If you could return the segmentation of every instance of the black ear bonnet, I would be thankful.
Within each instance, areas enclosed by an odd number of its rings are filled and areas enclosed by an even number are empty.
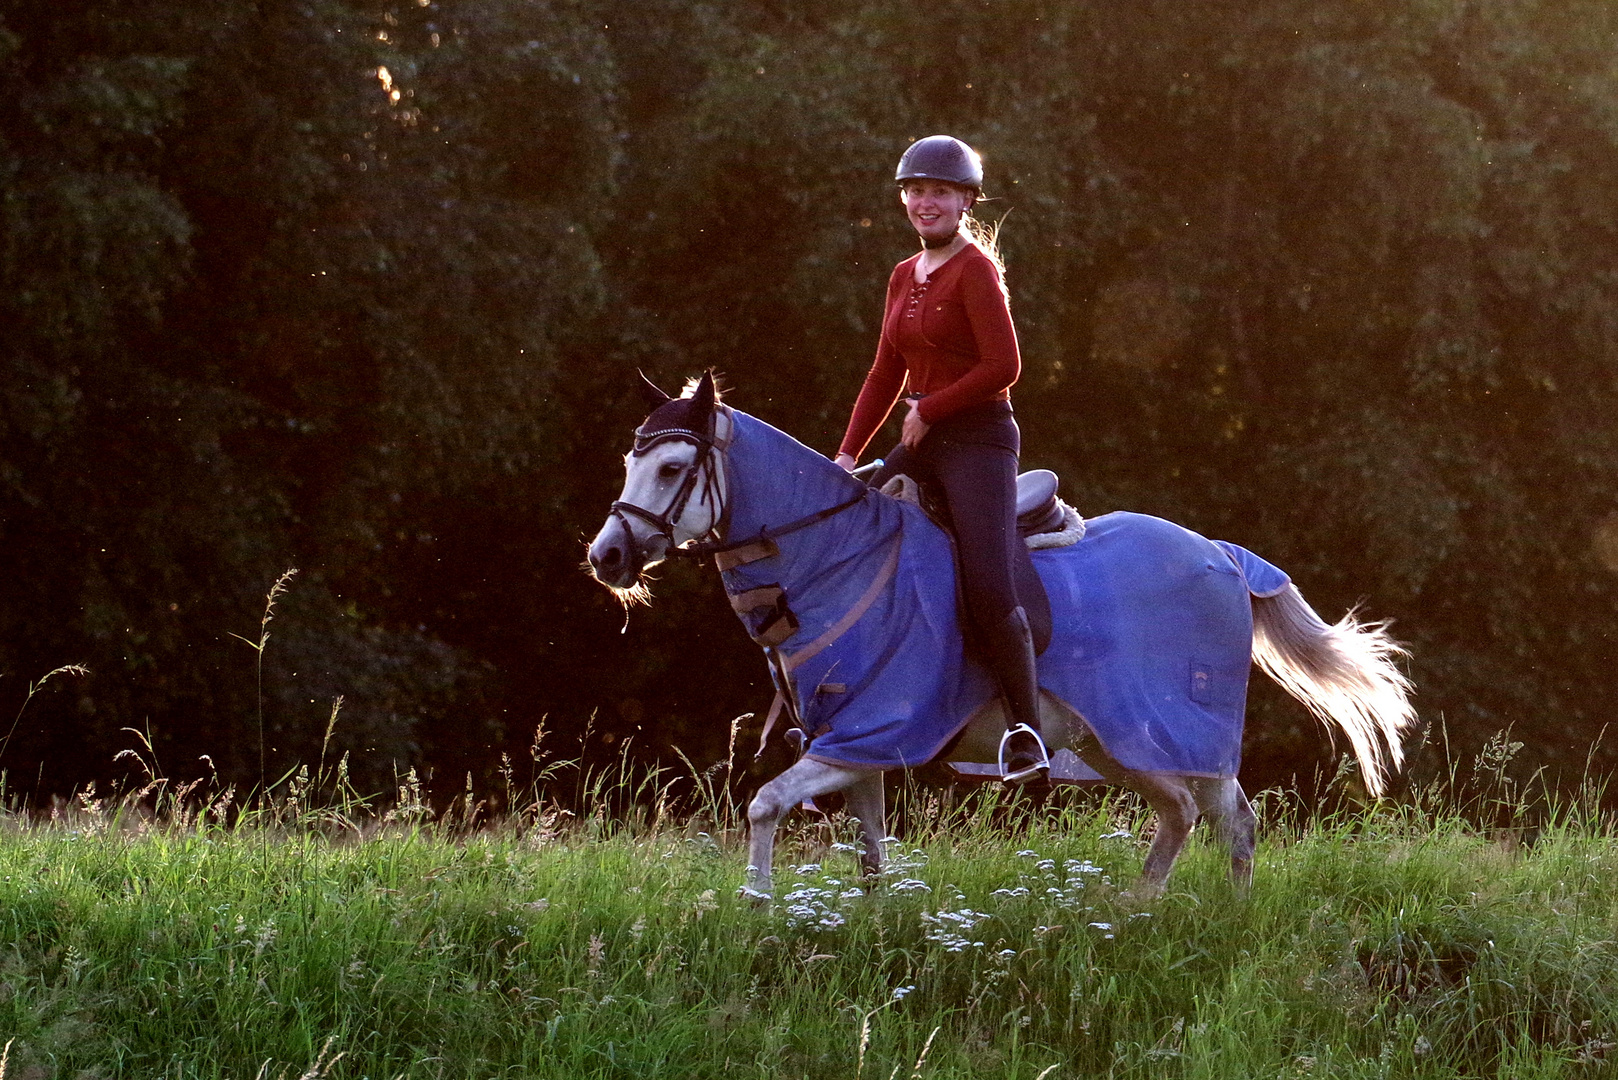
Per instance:
[[[634,452],[639,454],[668,438],[682,436],[701,443],[709,441],[713,405],[712,401],[701,402],[691,398],[675,398],[656,408],[635,432]]]
[[[636,431],[634,452],[638,454],[669,438],[686,437],[705,447],[712,447],[712,420],[715,401],[715,394],[712,372],[707,372],[700,380],[691,397],[671,398],[658,405]]]

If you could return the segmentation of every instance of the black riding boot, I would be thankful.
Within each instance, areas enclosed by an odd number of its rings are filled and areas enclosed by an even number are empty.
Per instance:
[[[1032,636],[1024,609],[1019,606],[1011,610],[998,625],[990,628],[984,635],[986,656],[1005,700],[1007,734],[1002,742],[1000,751],[1002,778],[1008,784],[1018,784],[1041,778],[1049,769],[1048,755],[1040,734],[1039,693]]]

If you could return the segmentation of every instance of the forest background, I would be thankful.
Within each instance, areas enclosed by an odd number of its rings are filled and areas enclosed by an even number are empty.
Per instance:
[[[1524,744],[1517,763],[1572,777],[1618,764],[1609,722],[1618,591],[1618,49],[1618,7],[1594,0],[992,0],[827,0],[807,6],[745,0],[3,0],[0,10],[0,723],[17,722],[0,755],[11,797],[38,798],[123,774],[113,755],[147,736],[167,773],[257,783],[260,679],[270,777],[321,754],[336,696],[345,700],[330,742],[366,789],[414,764],[447,788],[494,788],[503,753],[521,765],[542,718],[562,742],[651,762],[724,757],[731,718],[769,704],[768,676],[707,569],[661,571],[655,605],[626,613],[580,571],[584,540],[604,518],[639,408],[637,367],[667,385],[712,365],[739,406],[831,451],[872,353],[887,270],[913,249],[889,178],[909,139],[947,131],[983,151],[1026,366],[1015,396],[1027,467],[1053,467],[1080,511],[1143,510],[1248,547],[1288,570],[1323,614],[1394,618],[1432,732],[1422,761],[1465,760],[1501,730]],[[1251,789],[1331,769],[1330,751],[1301,708],[1256,686],[1243,777]],[[256,655],[267,588],[297,566]]]

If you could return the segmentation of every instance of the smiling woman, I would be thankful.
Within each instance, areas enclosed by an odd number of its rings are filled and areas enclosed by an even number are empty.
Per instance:
[[[1038,779],[1050,766],[1040,734],[1033,635],[1017,582],[1033,576],[1016,533],[1015,485],[1021,439],[1009,402],[1009,389],[1021,373],[1018,344],[992,236],[973,225],[968,213],[982,195],[983,171],[980,155],[961,140],[941,135],[918,140],[905,151],[896,170],[901,202],[924,250],[897,265],[888,284],[885,314],[876,357],[859,395],[836,460],[850,470],[902,393],[908,391],[909,411],[904,420],[901,444],[888,457],[890,471],[908,473],[945,507],[956,538],[964,593],[988,660],[1008,705],[1004,779],[1011,784]]]

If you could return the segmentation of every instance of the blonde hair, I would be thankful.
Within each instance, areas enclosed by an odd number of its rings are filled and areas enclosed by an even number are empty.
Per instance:
[[[961,230],[991,261],[1003,278],[1006,270],[999,243],[1000,230],[1004,217],[992,224],[982,222],[972,216],[970,207],[962,216],[960,226]]]

